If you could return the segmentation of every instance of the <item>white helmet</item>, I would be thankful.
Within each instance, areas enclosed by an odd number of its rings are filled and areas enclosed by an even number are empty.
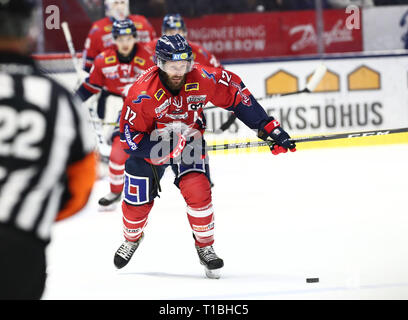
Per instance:
[[[123,20],[127,17],[128,17],[130,13],[129,6],[129,0],[105,0],[105,15],[111,17],[112,17],[116,20]]]

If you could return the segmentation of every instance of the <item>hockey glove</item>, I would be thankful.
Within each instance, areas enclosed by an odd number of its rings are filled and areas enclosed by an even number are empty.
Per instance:
[[[292,152],[296,152],[296,146],[294,142],[290,140],[289,134],[281,127],[279,122],[272,117],[270,117],[265,125],[260,129],[258,133],[258,137],[266,141],[268,137],[271,137],[275,143],[272,145],[270,147],[272,154],[276,155],[280,153],[286,153],[288,149]]]

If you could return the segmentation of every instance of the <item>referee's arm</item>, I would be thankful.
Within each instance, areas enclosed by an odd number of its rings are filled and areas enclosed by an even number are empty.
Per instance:
[[[56,218],[56,222],[65,219],[73,215],[82,209],[86,204],[90,195],[96,178],[97,158],[95,151],[94,137],[89,127],[88,116],[77,100],[70,97],[69,99],[75,118],[77,136],[71,148],[71,156],[68,162],[66,173],[66,184],[64,200]]]

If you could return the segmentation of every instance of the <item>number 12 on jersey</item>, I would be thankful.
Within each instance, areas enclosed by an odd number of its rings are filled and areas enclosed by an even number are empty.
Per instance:
[[[128,105],[127,108],[126,114],[124,119],[130,123],[132,125],[134,125],[133,120],[134,120],[136,116],[136,112],[132,111],[130,107]]]
[[[229,86],[229,82],[231,81],[232,76],[229,74],[224,70],[222,70],[222,78],[217,82],[221,83],[226,86]]]

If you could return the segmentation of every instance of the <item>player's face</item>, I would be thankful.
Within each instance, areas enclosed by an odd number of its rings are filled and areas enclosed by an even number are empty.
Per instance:
[[[128,6],[127,1],[123,0],[116,0],[112,2],[111,7],[112,12],[114,12],[117,19],[120,20],[124,20],[126,17],[127,11],[128,13],[127,6]]]
[[[167,77],[166,82],[167,80],[167,84],[171,89],[175,89],[177,90],[181,88],[185,81],[186,74],[189,70],[190,66],[190,62],[188,61],[166,61],[164,65],[164,67],[163,71],[166,73]]]
[[[186,36],[185,32],[184,32],[180,29],[166,29],[164,33],[164,35],[168,35],[167,36],[179,34],[185,38],[186,38]]]
[[[115,43],[118,49],[118,51],[121,55],[126,56],[128,56],[131,52],[134,46],[136,40],[135,39],[132,35],[124,35],[120,36],[115,39]]]

